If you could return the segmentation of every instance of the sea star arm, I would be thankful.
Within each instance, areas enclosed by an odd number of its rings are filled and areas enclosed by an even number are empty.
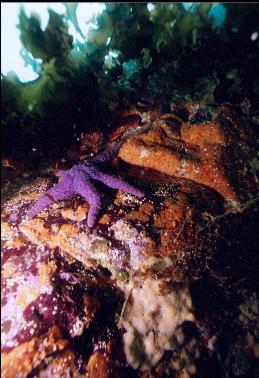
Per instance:
[[[93,227],[96,221],[99,211],[100,213],[101,207],[101,197],[97,191],[92,183],[88,180],[85,180],[81,179],[77,181],[75,191],[79,194],[86,199],[90,207],[87,218],[87,223],[88,227]]]
[[[33,218],[46,207],[52,203],[53,202],[47,194],[45,194],[45,195],[41,197],[37,200],[29,211],[27,215],[27,219],[29,220]]]
[[[104,163],[110,161],[116,154],[118,150],[122,144],[122,142],[118,142],[106,150],[102,152],[95,157],[91,159],[91,163]]]
[[[71,193],[72,195],[72,190],[70,190],[66,184],[67,183],[62,182],[62,184],[58,184],[47,191],[45,195],[41,196],[35,203],[29,211],[28,214],[28,219],[32,219],[34,217],[46,207],[48,206],[55,201],[62,200],[69,196]]]
[[[109,187],[115,189],[120,189],[131,194],[141,197],[145,194],[132,185],[121,179],[115,176],[104,173],[98,170],[99,171],[94,171],[91,175],[93,179],[100,181]]]

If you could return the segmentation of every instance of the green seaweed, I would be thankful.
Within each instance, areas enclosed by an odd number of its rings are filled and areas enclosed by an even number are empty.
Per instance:
[[[198,101],[204,104],[227,101],[238,103],[247,97],[255,108],[259,101],[257,68],[259,64],[259,47],[258,40],[251,40],[251,34],[258,32],[259,18],[259,7],[255,4],[224,4],[227,12],[224,22],[220,27],[210,12],[214,3],[195,3],[191,10],[186,10],[181,3],[154,3],[154,9],[149,11],[146,3],[106,3],[106,9],[96,17],[97,28],[90,30],[83,43],[74,41],[68,30],[68,20],[72,22],[78,32],[82,35],[76,19],[76,10],[78,3],[65,3],[66,15],[60,15],[49,9],[49,22],[45,30],[42,30],[40,20],[36,14],[27,16],[21,7],[19,23],[20,37],[24,47],[23,55],[29,64],[34,64],[35,70],[40,70],[39,79],[29,83],[21,83],[14,73],[1,78],[2,98],[1,102],[2,114],[2,128],[6,139],[3,145],[4,150],[22,149],[26,152],[37,139],[44,148],[44,137],[48,142],[47,148],[51,149],[51,143],[68,145],[75,142],[73,126],[77,125],[77,137],[82,132],[106,127],[103,117],[108,103],[132,96],[140,88],[146,88],[164,97],[180,101]],[[13,136],[13,130],[19,130],[20,144]],[[25,143],[29,135],[31,143]],[[115,51],[117,56],[108,54]]]

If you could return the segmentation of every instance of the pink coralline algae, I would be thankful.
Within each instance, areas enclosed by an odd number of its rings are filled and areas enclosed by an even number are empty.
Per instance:
[[[49,190],[37,200],[28,213],[28,220],[33,218],[47,206],[56,201],[65,199],[73,194],[78,194],[86,199],[90,206],[87,219],[87,225],[92,228],[96,222],[99,213],[101,209],[101,195],[95,187],[93,181],[98,181],[113,189],[120,189],[131,194],[141,197],[144,195],[141,191],[120,178],[103,172],[99,167],[99,166],[112,160],[121,144],[115,144],[115,145],[86,162],[74,166],[69,170],[57,172],[57,176],[63,178],[60,182]]]

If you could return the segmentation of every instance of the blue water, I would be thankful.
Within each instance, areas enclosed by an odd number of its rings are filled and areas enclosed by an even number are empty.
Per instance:
[[[208,13],[211,17],[212,15],[215,21],[215,25],[218,27],[220,27],[223,23],[225,19],[226,15],[226,10],[225,5],[217,3],[219,4],[214,4]],[[197,7],[197,3],[185,2],[187,3],[182,3],[183,7],[190,12],[193,13],[195,12]]]

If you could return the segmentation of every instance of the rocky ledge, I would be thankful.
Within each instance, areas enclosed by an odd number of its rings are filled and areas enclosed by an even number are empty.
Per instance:
[[[153,377],[226,376],[253,377],[257,375],[256,362],[259,356],[258,293],[256,286],[258,269],[257,244],[258,205],[256,177],[253,166],[256,148],[256,135],[253,124],[231,107],[221,106],[207,113],[196,104],[179,105],[138,105],[125,111],[114,110],[109,116],[114,127],[106,136],[108,144],[119,140],[123,141],[116,157],[107,169],[122,177],[145,193],[142,199],[122,191],[98,187],[102,196],[102,209],[96,225],[90,229],[87,225],[88,203],[78,195],[53,203],[31,220],[26,217],[34,202],[55,183],[54,177],[30,179],[3,202],[2,214],[2,377],[82,377]]]

